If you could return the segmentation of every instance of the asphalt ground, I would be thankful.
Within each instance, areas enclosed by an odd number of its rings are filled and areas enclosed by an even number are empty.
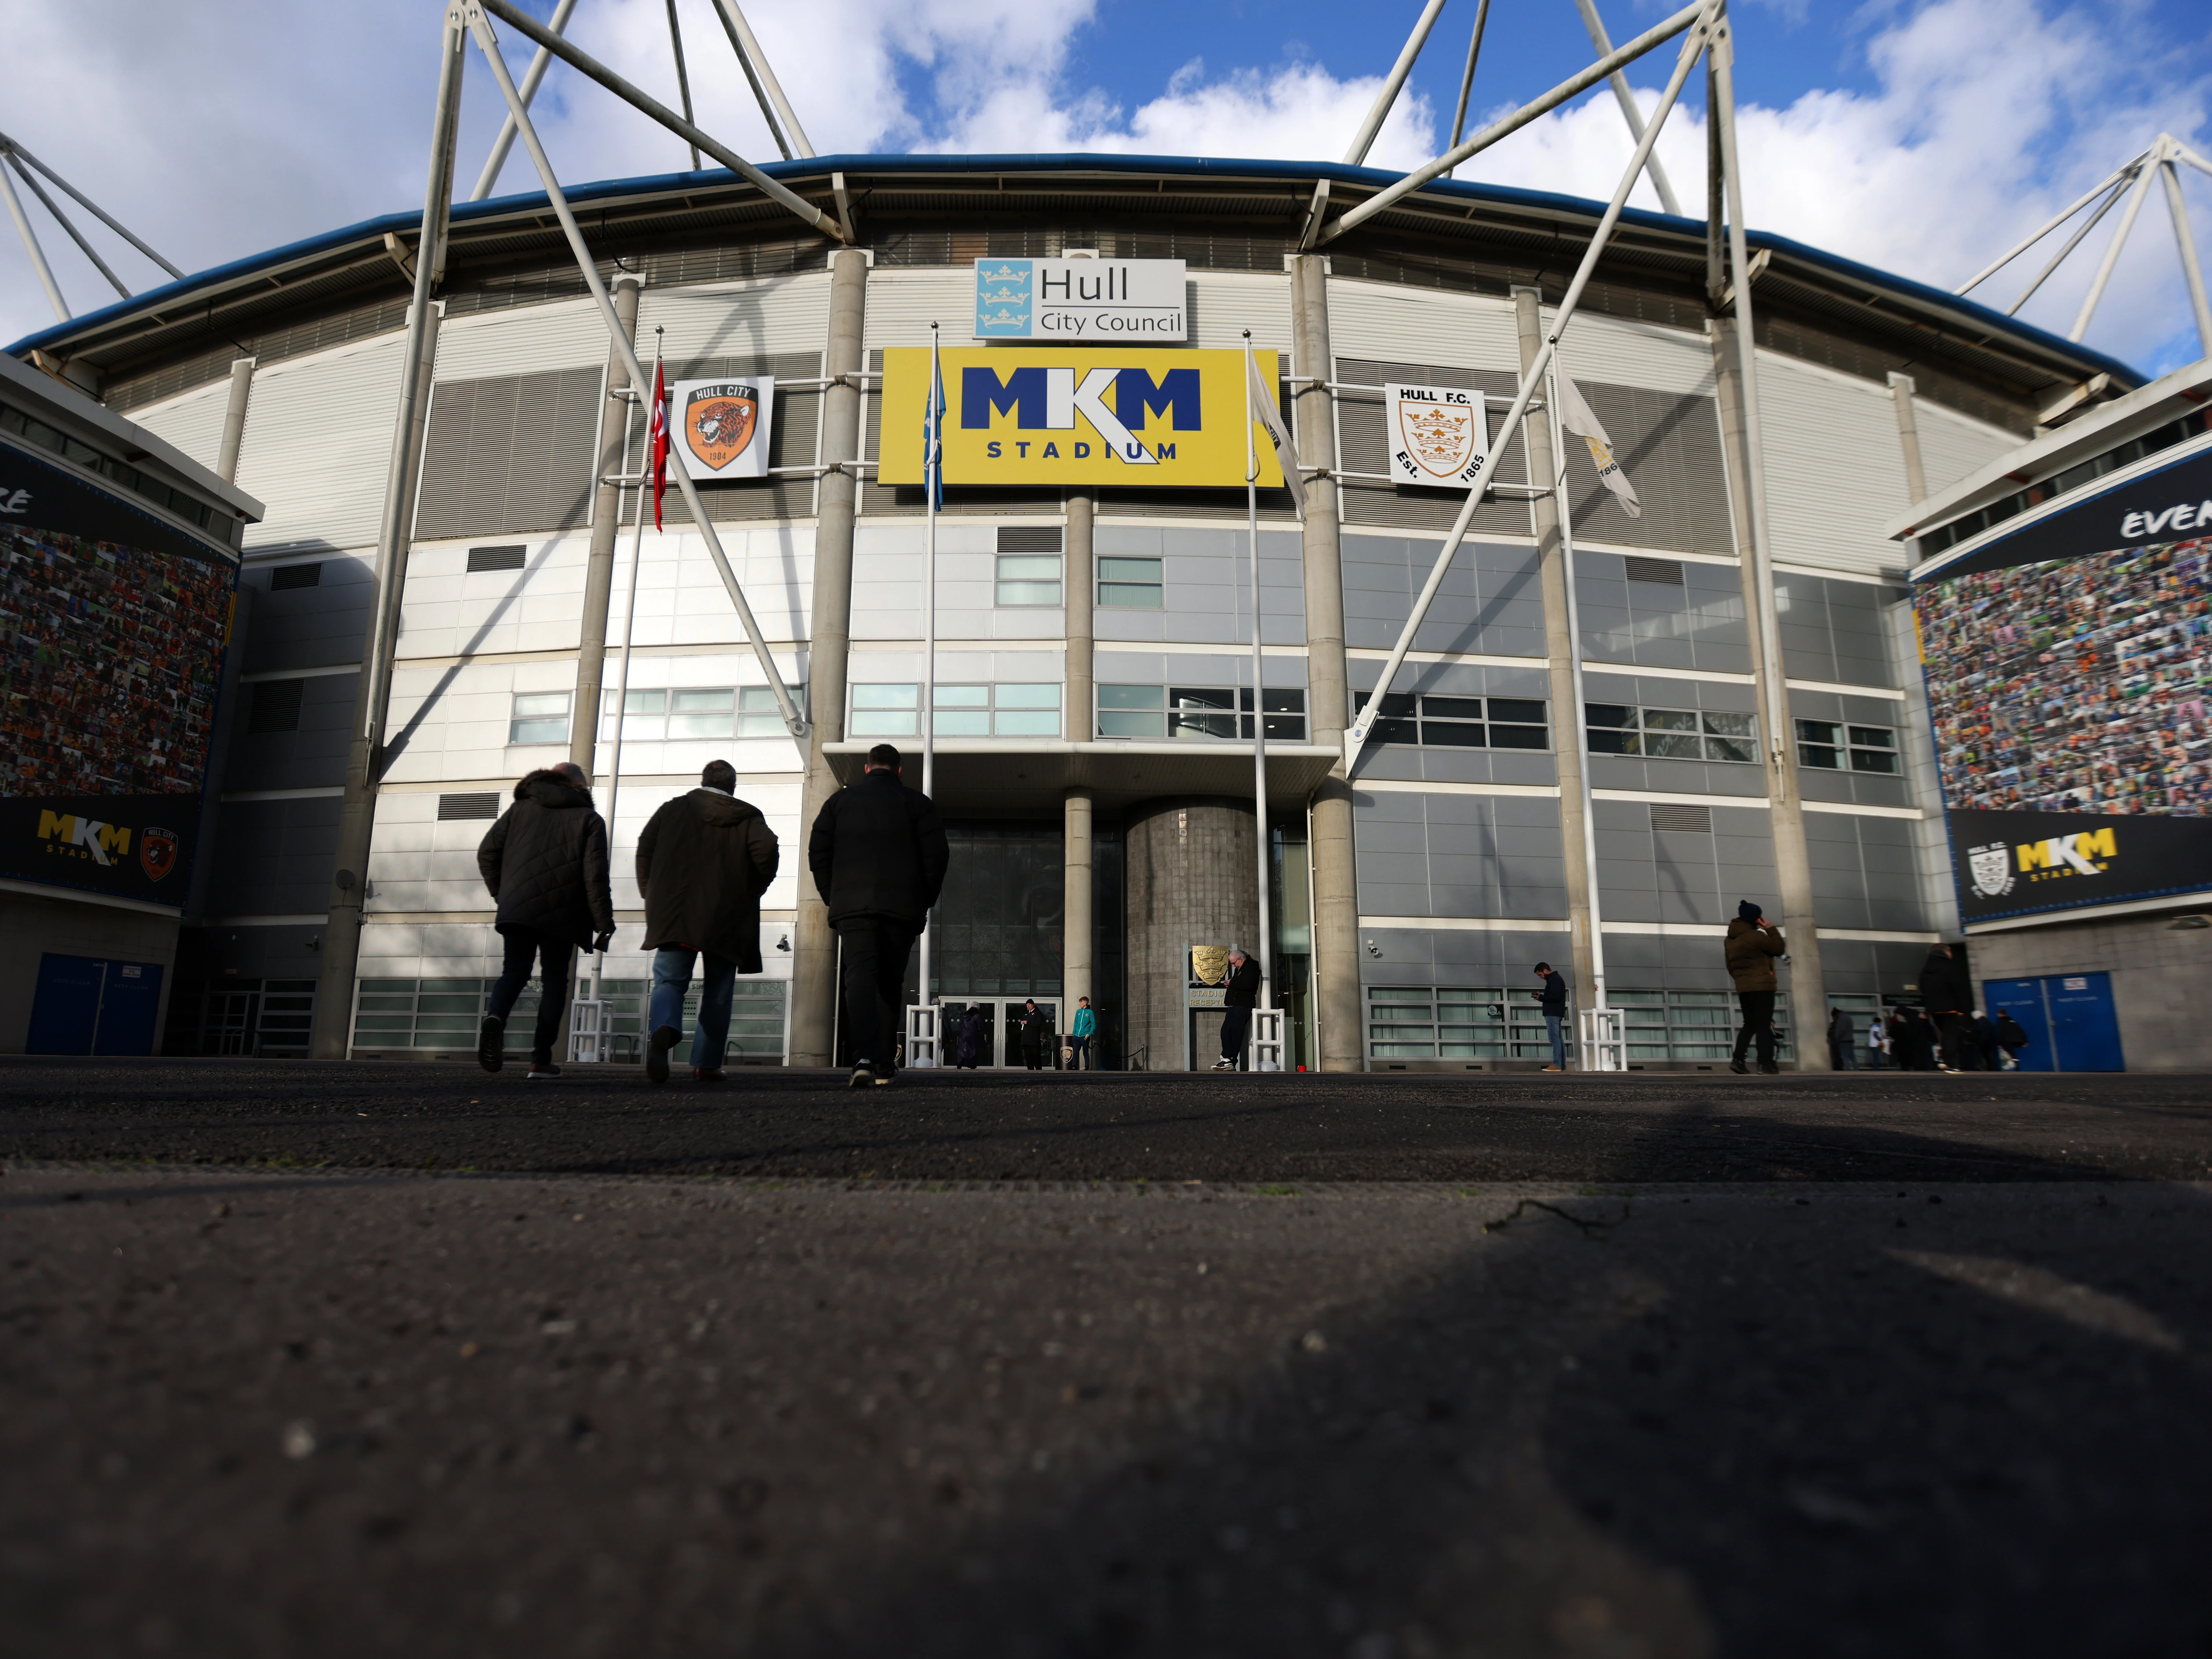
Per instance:
[[[2201,1079],[2140,1078],[960,1078],[853,1095],[823,1074],[744,1073],[722,1091],[617,1082],[547,1086],[429,1066],[15,1061],[0,1075],[0,1647],[12,1654],[1218,1656],[2212,1655],[2212,1133]]]

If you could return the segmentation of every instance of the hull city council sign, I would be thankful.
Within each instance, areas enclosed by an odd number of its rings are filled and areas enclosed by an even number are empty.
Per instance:
[[[977,339],[1123,343],[1179,342],[1187,339],[1186,268],[1182,260],[1047,259],[979,258],[975,262],[975,315],[974,334]]]
[[[940,354],[945,396],[945,481],[951,486],[1105,486],[1242,489],[1246,480],[1247,448],[1244,359],[1243,351],[1045,348],[1014,352],[974,348],[946,349]],[[923,436],[931,353],[921,347],[885,350],[878,479],[885,484],[923,484]],[[1253,445],[1261,488],[1282,488],[1282,474],[1264,431],[1255,427]],[[1263,382],[1277,384],[1277,354],[1255,353]]]

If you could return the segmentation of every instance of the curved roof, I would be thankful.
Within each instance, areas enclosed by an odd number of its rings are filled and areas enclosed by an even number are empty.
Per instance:
[[[841,155],[763,164],[762,171],[795,187],[826,188],[833,174],[915,192],[920,210],[939,193],[921,190],[925,181],[1018,178],[1039,185],[1092,180],[1086,200],[1109,181],[1179,179],[1237,196],[1238,185],[1291,202],[1291,187],[1329,179],[1335,201],[1348,206],[1403,177],[1395,172],[1333,163],[1105,154],[913,155]],[[99,353],[104,341],[158,333],[182,312],[241,289],[294,289],[303,301],[321,285],[310,279],[332,264],[382,252],[386,239],[419,234],[419,210],[382,215],[202,271],[26,336],[5,349],[9,355]],[[1905,313],[1911,326],[1995,349],[2051,382],[2106,374],[2123,390],[2142,384],[2144,377],[2130,366],[1975,301],[1778,235],[1752,230],[1747,241],[1771,262],[1842,296]],[[1514,218],[1595,223],[1605,204],[1573,196],[1438,178],[1326,252],[1342,253],[1387,223],[1460,222],[1478,207]],[[728,170],[711,169],[563,185],[576,206],[678,202],[690,209],[704,196],[725,210],[733,203],[756,210],[743,216],[752,225],[799,224]],[[455,205],[451,215],[457,247],[470,229],[551,229],[542,191]],[[1694,246],[1702,262],[1705,222],[1630,207],[1622,214],[1622,237]]]

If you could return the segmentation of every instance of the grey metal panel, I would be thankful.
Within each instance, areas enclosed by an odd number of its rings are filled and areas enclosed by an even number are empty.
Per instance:
[[[1371,914],[1448,917],[1559,917],[1565,913],[1565,865],[1556,801],[1545,799],[1359,791],[1354,785],[1358,890],[1363,910]]]
[[[359,675],[356,673],[312,676],[298,682],[301,695],[298,730],[293,732],[252,733],[244,721],[237,724],[225,766],[222,786],[228,791],[315,787],[343,783]],[[264,680],[255,684],[283,684]]]
[[[1385,482],[1347,478],[1342,482],[1340,514],[1343,524],[1436,530],[1449,529],[1466,501],[1464,490],[1408,488]],[[1424,384],[1476,390],[1510,398],[1518,386],[1512,373],[1339,356],[1336,360],[1338,380],[1356,385]],[[1340,465],[1345,471],[1381,475],[1388,471],[1389,449],[1382,393],[1346,390],[1337,395]],[[1470,529],[1490,535],[1525,536],[1531,534],[1530,512],[1525,501],[1498,501],[1484,504],[1475,514]],[[1514,442],[1507,447],[1495,480],[1500,483],[1528,482],[1524,447]],[[1493,441],[1501,411],[1491,411]]]
[[[811,477],[700,483],[697,486],[712,521],[810,517],[815,510],[816,483]],[[770,467],[810,467],[817,464],[823,391],[819,388],[777,386],[767,456]],[[700,357],[666,364],[667,381],[772,376],[781,381],[818,379],[823,372],[821,354],[817,351]],[[643,470],[647,435],[645,421],[632,422],[625,471],[633,475]],[[672,483],[663,495],[662,519],[669,526],[690,524],[689,509]],[[881,400],[872,397],[867,402],[872,413]],[[877,455],[872,435],[866,458]]]
[[[574,527],[586,522],[592,500],[604,370],[597,367],[437,383],[432,404],[414,539],[430,540]]]
[[[1615,456],[1633,484],[1644,510],[1641,518],[1631,518],[1598,480],[1583,447],[1570,434],[1567,471],[1569,499],[1576,538],[1628,545],[1723,554],[1734,550],[1715,400],[1711,397],[1579,380],[1576,384],[1612,440]]]
[[[1546,650],[1537,556],[1534,547],[1469,542],[1459,550],[1413,644],[1414,650],[1542,657]],[[1346,533],[1342,539],[1346,644],[1354,647],[1387,648],[1394,645],[1440,550],[1436,540]]]
[[[207,912],[212,915],[294,915],[318,913],[327,908],[337,846],[340,801],[336,796],[294,800],[224,803],[221,808],[215,839],[215,863],[207,898]]]
[[[1627,580],[1624,556],[1577,548],[1576,560],[1577,602],[1586,657],[1593,665],[1609,661],[1725,672],[1749,672],[1748,635],[1738,568],[1686,562],[1682,586]]]
[[[240,584],[258,589],[246,635],[244,672],[256,674],[360,661],[375,589],[373,561],[367,556],[340,556],[323,560],[320,579],[314,587],[270,591],[271,564],[248,563],[241,572]]]

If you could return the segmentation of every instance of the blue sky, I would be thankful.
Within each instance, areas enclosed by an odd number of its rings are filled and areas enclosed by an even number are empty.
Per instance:
[[[1741,0],[1735,15],[1751,222],[1929,282],[1951,287],[2165,130],[2212,155],[2212,7],[2170,0],[1876,0],[1857,6]],[[1297,159],[1339,157],[1420,9],[1419,0],[753,0],[746,9],[820,150],[1100,149]],[[0,0],[17,75],[4,127],[190,270],[420,201],[439,0],[368,0],[308,13],[283,0],[185,9],[161,0]],[[2152,198],[2088,342],[2154,371],[2199,356],[2162,199]],[[1480,157],[1462,176],[1600,196],[1609,192],[1629,149],[1618,110],[1601,90]],[[562,69],[540,96],[539,119],[562,176],[580,180],[681,167],[682,144]],[[1494,0],[1469,122],[1517,104],[1589,61],[1574,0]],[[1476,0],[1450,0],[1370,161],[1405,168],[1434,155],[1447,136]],[[708,0],[678,0],[702,120],[745,155],[774,154]],[[581,0],[572,34],[647,88],[674,102],[663,0]],[[52,318],[20,247],[0,237],[0,331],[13,338]],[[1703,207],[1702,116],[1696,82],[1660,148],[1688,211]],[[460,168],[465,194],[501,112],[480,63],[470,75]],[[2101,230],[2023,315],[2064,332],[2104,239]],[[32,205],[70,304],[92,310],[113,293]],[[1601,0],[1616,40],[1648,27],[1670,9],[1656,0]],[[2188,184],[2198,246],[2212,264],[2212,178]],[[1669,64],[1656,57],[1631,72],[1649,107]],[[140,287],[157,273],[102,240],[118,270]],[[516,155],[502,188],[529,187],[527,160]],[[2007,271],[1989,293],[2004,305],[2024,280]]]

